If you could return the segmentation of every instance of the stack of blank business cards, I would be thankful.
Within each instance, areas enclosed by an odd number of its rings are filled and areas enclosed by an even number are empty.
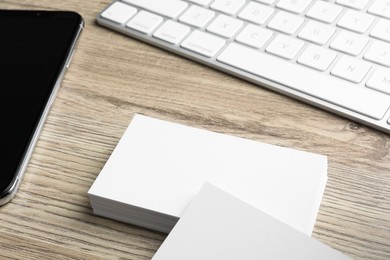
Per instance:
[[[213,183],[243,201],[306,234],[311,235],[320,205],[327,179],[327,157],[317,154],[273,145],[225,134],[210,131],[136,114],[111,155],[88,192],[91,205],[95,214],[166,233],[170,232],[186,208],[205,182]]]
[[[263,259],[278,260],[346,260],[351,258],[332,248],[318,241],[277,220],[271,216],[255,208],[213,185],[206,183],[192,201],[176,225],[167,237],[153,257],[152,260],[228,260],[242,259],[247,260],[259,260]]]

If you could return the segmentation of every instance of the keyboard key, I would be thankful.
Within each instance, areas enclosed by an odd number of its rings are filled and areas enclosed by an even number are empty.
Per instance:
[[[195,30],[182,42],[181,46],[186,49],[190,50],[207,57],[212,57],[224,46],[226,42],[225,40],[221,38],[202,31],[196,30]]]
[[[273,8],[260,4],[254,2],[250,2],[239,14],[239,18],[252,22],[256,24],[264,24],[269,17],[273,14],[274,10]]]
[[[368,4],[369,0],[337,0],[337,2],[338,4],[353,8],[354,9],[360,10],[364,9],[367,4]]]
[[[163,40],[172,44],[178,44],[190,31],[190,27],[171,20],[167,20],[153,35],[155,37]]]
[[[376,15],[384,17],[390,19],[390,0],[375,0],[368,10],[368,12]]]
[[[246,0],[215,0],[211,5],[210,7],[215,10],[231,15],[233,15],[238,12],[239,9],[245,4]]]
[[[335,38],[331,43],[330,46],[333,49],[341,51],[348,54],[356,56],[360,54],[368,42],[367,38],[357,34],[345,31],[341,31]]]
[[[390,42],[390,21],[385,19],[380,18],[372,30],[370,34],[373,37],[386,41]]]
[[[310,44],[301,55],[297,61],[299,63],[320,71],[326,71],[329,67],[336,57],[336,52],[329,50],[329,49]]]
[[[128,22],[127,27],[131,28],[138,31],[146,34],[150,34],[159,25],[163,22],[163,18],[160,16],[144,11],[140,11],[135,17]]]
[[[271,53],[286,59],[293,59],[299,51],[303,46],[304,42],[298,39],[281,34],[278,34],[274,39],[268,46],[266,49],[267,52]]]
[[[229,16],[224,15],[220,15],[207,27],[207,31],[209,31],[216,34],[224,37],[229,38],[236,34],[241,27],[245,24],[241,20],[233,18]]]
[[[232,42],[228,47],[224,49],[218,57],[219,61],[261,77],[323,100],[367,116],[374,119],[379,120],[383,118],[390,105],[390,96],[365,88],[358,87],[355,85],[346,81],[342,81],[324,74],[297,64],[286,62],[279,58],[262,53],[251,48],[240,45]]]
[[[347,10],[340,20],[337,24],[340,27],[345,28],[351,30],[355,32],[362,33],[366,32],[373,22],[374,20],[374,16],[365,13],[352,10]]]
[[[326,24],[315,21],[309,21],[298,34],[298,37],[312,42],[318,44],[322,45],[326,44],[331,37],[334,33],[335,32],[335,28]]]
[[[371,61],[387,67],[390,67],[390,44],[378,41],[375,41],[370,47],[366,53],[365,52],[364,58]]]
[[[336,76],[350,81],[356,83],[360,83],[368,72],[371,66],[370,64],[360,59],[344,56],[340,58],[340,59],[336,64],[334,68],[332,69],[331,74]]]
[[[179,15],[181,13],[186,9],[188,5],[186,2],[179,0],[167,0],[163,1],[159,0],[121,0],[124,2],[140,7],[144,8],[148,10],[167,17],[172,18],[177,18]]]
[[[311,2],[311,0],[279,0],[279,1],[276,6],[281,9],[282,9],[298,14],[302,13]]]
[[[369,87],[385,93],[390,95],[390,69],[381,68],[377,67],[371,76],[366,85]]]
[[[115,2],[105,10],[101,15],[104,18],[119,24],[123,24],[133,16],[137,11],[137,9],[133,7],[120,2]]]
[[[267,5],[271,5],[276,1],[274,0],[255,0],[256,1]]]
[[[204,6],[208,5],[211,1],[212,0],[188,0],[191,2]]]
[[[294,34],[304,21],[304,18],[301,17],[287,12],[281,11],[279,11],[268,24],[268,27],[275,30],[288,34]]]
[[[273,32],[272,31],[259,26],[256,26],[252,24],[248,24],[241,32],[236,38],[236,41],[246,44],[255,48],[262,48],[266,42],[270,39],[273,34]]]
[[[205,26],[214,16],[215,12],[212,11],[195,5],[194,5],[185,11],[185,12],[179,19],[180,21],[196,27],[201,28]]]
[[[306,15],[308,17],[327,23],[333,23],[339,15],[341,12],[343,8],[337,5],[323,1],[316,1],[309,10]]]

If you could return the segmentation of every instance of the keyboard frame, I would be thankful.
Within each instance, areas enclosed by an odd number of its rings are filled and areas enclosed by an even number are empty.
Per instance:
[[[223,63],[216,60],[216,58],[226,47],[229,43],[235,41],[231,39],[227,39],[227,43],[212,59],[180,47],[179,45],[174,45],[154,37],[149,34],[142,33],[127,27],[123,24],[118,24],[102,17],[101,15],[109,6],[115,2],[122,2],[114,0],[96,15],[96,20],[99,25],[133,38],[188,59],[202,64],[217,70],[252,83],[256,85],[273,91],[310,105],[332,113],[345,118],[388,134],[390,134],[390,107],[389,103],[389,108],[381,120],[376,120],[353,111],[304,93],[283,85],[244,71]],[[175,20],[163,16],[164,20]],[[150,11],[137,7],[138,10]],[[197,29],[195,27],[187,25],[193,29]]]

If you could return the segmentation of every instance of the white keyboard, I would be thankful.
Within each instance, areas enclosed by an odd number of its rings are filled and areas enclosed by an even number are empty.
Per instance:
[[[390,0],[338,0],[334,1],[306,0],[188,0],[123,0],[113,2],[97,16],[98,23],[109,28],[241,78],[380,130],[390,134]]]

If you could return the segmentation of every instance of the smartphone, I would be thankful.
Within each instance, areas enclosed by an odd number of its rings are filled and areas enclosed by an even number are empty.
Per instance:
[[[84,26],[84,21],[80,14],[71,11],[5,10],[0,10],[0,109],[1,113],[0,138],[0,206],[12,200],[17,191],[34,148],[51,106],[71,58],[80,34]]]

